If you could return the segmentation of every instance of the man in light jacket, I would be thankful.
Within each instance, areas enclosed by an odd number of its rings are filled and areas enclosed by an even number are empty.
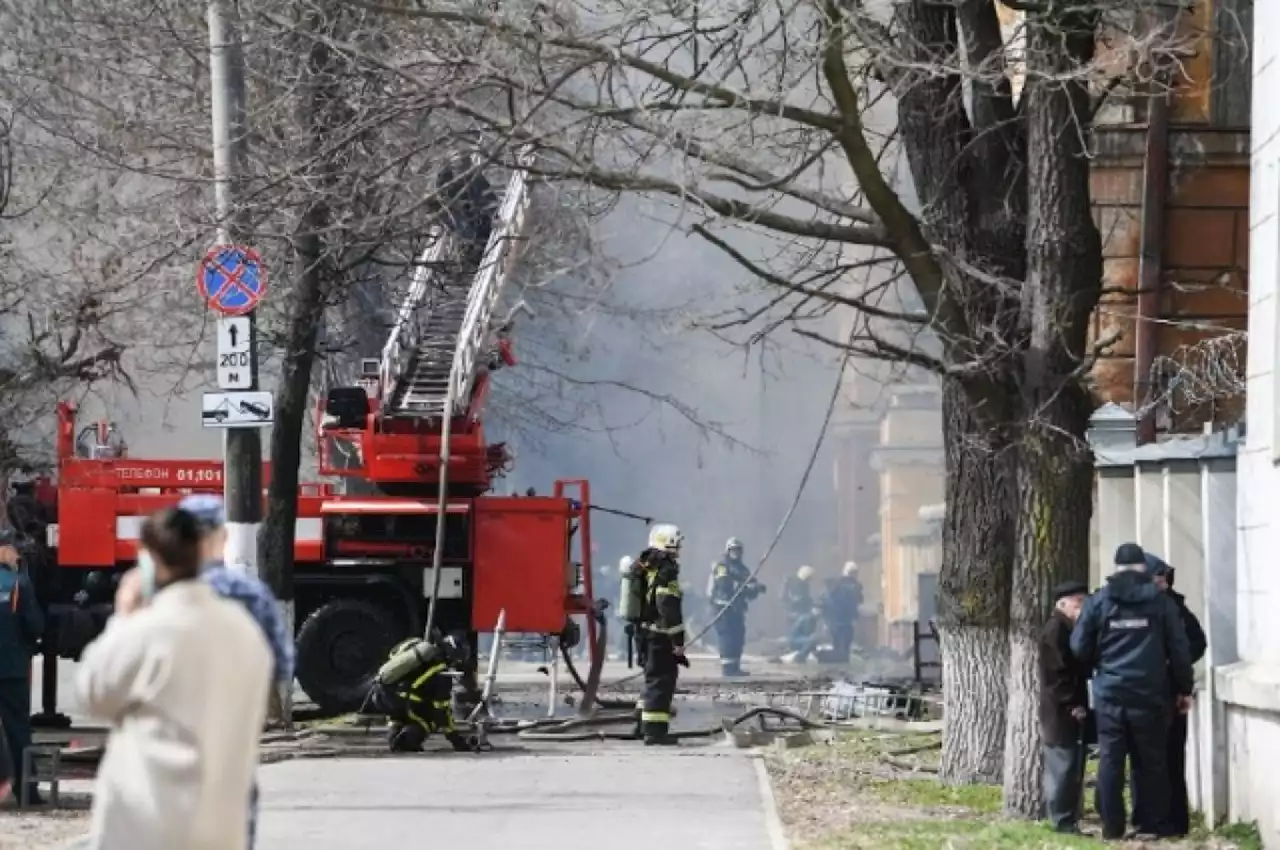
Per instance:
[[[148,519],[142,527],[138,568],[122,577],[113,615],[102,635],[86,649],[78,670],[76,688],[80,703],[89,714],[112,724],[106,752],[98,773],[89,846],[95,850],[245,850],[248,801],[266,709],[272,662],[266,639],[242,606],[220,598],[210,586],[200,580],[200,525],[190,513],[172,507]]]

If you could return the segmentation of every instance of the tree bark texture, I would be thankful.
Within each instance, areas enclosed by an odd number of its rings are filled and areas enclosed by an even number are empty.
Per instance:
[[[905,67],[930,70],[904,73],[897,81],[899,125],[931,242],[943,250],[937,256],[947,281],[947,299],[961,320],[948,327],[934,326],[942,339],[945,364],[956,372],[943,380],[943,411],[947,485],[939,605],[945,725],[940,779],[951,784],[1000,782],[1003,763],[1011,580],[1014,550],[1015,451],[1009,438],[1017,417],[1016,387],[1012,379],[1017,360],[1017,292],[1026,269],[1026,184],[1025,137],[1006,80],[999,74],[1002,40],[991,0],[970,0],[951,6],[918,0],[898,6],[899,24],[907,34]],[[958,66],[962,40],[967,64],[989,70],[970,83],[972,110],[966,110],[963,79],[937,73],[938,69]]]
[[[1014,478],[1012,447],[987,422],[975,416],[971,401],[958,380],[946,379],[943,386],[944,439],[947,475],[938,625],[941,639],[944,731],[940,779],[949,784],[1000,783],[1003,762],[1008,664],[1009,581],[1013,555],[1012,499]]]
[[[294,282],[288,294],[281,374],[275,393],[276,420],[271,440],[272,475],[267,494],[268,513],[259,535],[259,557],[267,582],[286,606],[293,602],[294,547],[302,438],[319,330],[324,319],[332,267],[322,236],[330,225],[330,201],[340,163],[336,161],[330,142],[331,129],[341,126],[342,106],[336,78],[334,53],[326,43],[317,38],[300,42],[305,57],[299,77],[298,121],[308,134],[304,149],[311,167],[310,180],[301,181],[309,193],[302,198],[293,241]],[[300,31],[331,35],[336,18],[315,7],[301,13]]]
[[[1032,15],[1029,24],[1030,81],[1026,93],[1030,203],[1027,240],[1028,271],[1020,319],[1025,346],[1020,373],[1023,430],[1019,436],[1017,552],[1014,567],[1010,633],[1010,679],[1004,793],[1006,815],[1036,819],[1043,813],[1041,736],[1036,712],[1040,688],[1037,635],[1050,611],[1052,587],[1064,579],[1087,579],[1093,463],[1085,438],[1093,402],[1082,381],[1088,364],[1087,335],[1090,318],[1099,298],[1102,272],[1101,241],[1092,217],[1087,146],[1092,108],[1078,68],[1092,61],[1096,18],[1086,11]]]

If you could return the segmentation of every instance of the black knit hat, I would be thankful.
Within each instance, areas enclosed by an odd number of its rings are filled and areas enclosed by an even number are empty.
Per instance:
[[[1114,564],[1118,566],[1123,566],[1146,565],[1146,560],[1144,551],[1137,543],[1123,543],[1117,548],[1114,559]]]
[[[1083,582],[1071,580],[1063,582],[1056,586],[1053,591],[1053,600],[1055,603],[1063,598],[1076,595],[1088,595],[1088,586]]]

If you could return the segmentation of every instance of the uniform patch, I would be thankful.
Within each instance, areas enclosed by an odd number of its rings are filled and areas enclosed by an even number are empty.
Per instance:
[[[1150,624],[1149,618],[1143,617],[1139,618],[1114,619],[1110,621],[1111,628],[1118,629],[1132,630],[1145,629],[1149,628]]]

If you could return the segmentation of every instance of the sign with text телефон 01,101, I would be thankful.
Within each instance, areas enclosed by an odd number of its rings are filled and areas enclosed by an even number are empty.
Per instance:
[[[197,270],[196,281],[197,288],[209,307],[226,316],[242,316],[254,310],[261,302],[267,290],[267,271],[260,255],[251,248],[234,245],[219,245],[211,249],[202,260]]]
[[[217,327],[217,358],[216,365],[218,388],[225,390],[249,390],[253,388],[253,347],[252,324],[248,316],[225,316],[218,319]]]

